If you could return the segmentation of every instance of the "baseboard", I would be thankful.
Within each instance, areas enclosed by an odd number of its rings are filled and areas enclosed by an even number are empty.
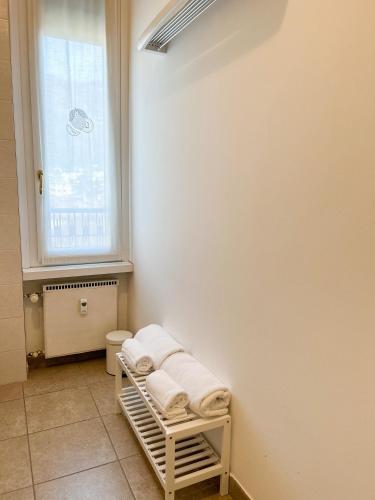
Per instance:
[[[229,484],[229,493],[233,500],[252,500],[250,496],[245,491],[238,481],[231,475],[230,477]]]
[[[76,354],[64,356],[59,357],[49,358],[45,360],[46,366],[58,365],[77,362],[84,361],[96,358],[101,358],[106,356],[106,349],[100,350],[83,353]]]

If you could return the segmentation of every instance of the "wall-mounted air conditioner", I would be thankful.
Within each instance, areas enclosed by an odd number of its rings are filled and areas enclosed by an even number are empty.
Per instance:
[[[151,23],[141,37],[138,44],[138,50],[150,50],[158,52],[166,52],[168,43],[198,17],[217,0],[171,0],[159,14]]]

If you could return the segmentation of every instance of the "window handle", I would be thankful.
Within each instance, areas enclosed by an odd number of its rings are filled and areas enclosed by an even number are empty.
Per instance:
[[[44,173],[43,170],[39,169],[37,172],[37,176],[39,181],[39,194],[42,195],[43,195],[43,177]]]

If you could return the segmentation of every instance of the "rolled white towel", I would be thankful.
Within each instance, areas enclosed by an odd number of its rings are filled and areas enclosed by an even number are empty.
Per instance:
[[[152,368],[152,360],[149,354],[143,345],[139,343],[135,338],[125,340],[122,346],[122,351],[124,355],[126,363],[130,366],[130,368],[139,374],[146,374],[150,372]]]
[[[169,376],[164,370],[156,370],[146,377],[146,389],[150,395],[155,405],[162,414],[162,415],[168,419],[179,417],[187,414],[185,407],[188,405],[188,397],[185,391],[173,380]]]
[[[189,398],[191,410],[204,418],[225,415],[228,411],[231,395],[229,389],[224,385],[205,367],[189,354],[179,352],[166,359],[162,365],[162,369],[177,383],[185,390]]]
[[[184,348],[179,344],[160,326],[156,324],[151,324],[139,330],[135,336],[135,339],[142,344],[152,358],[153,366],[155,370],[159,369],[164,360],[169,356],[177,352],[184,351]]]

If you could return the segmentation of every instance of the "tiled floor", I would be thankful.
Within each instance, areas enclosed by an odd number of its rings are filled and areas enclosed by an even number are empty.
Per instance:
[[[137,442],[123,416],[114,414],[114,378],[105,372],[105,360],[99,359],[79,363],[32,370],[26,383],[0,386],[0,500],[162,500],[164,495]],[[217,495],[218,485],[216,479],[179,491],[176,497],[182,500],[198,500],[231,499]]]

